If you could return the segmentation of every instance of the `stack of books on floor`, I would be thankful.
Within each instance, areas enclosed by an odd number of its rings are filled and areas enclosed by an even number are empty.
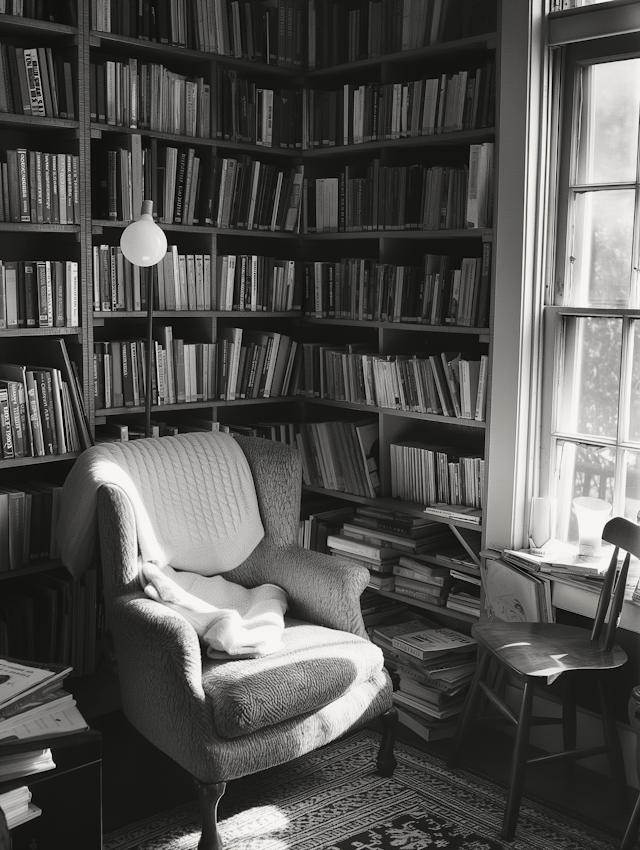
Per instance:
[[[399,688],[392,695],[402,723],[428,741],[452,736],[455,732],[458,716],[462,710],[468,688],[476,667],[476,645],[473,638],[449,628],[442,628],[424,618],[415,617],[399,623],[374,627],[369,630],[371,640],[383,650],[386,665],[394,674]]]
[[[370,587],[380,590],[403,592],[408,596],[418,597],[409,592],[415,589],[403,582],[398,583],[397,567],[402,559],[437,552],[440,548],[449,546],[451,542],[451,530],[445,525],[424,517],[415,517],[385,509],[359,505],[350,521],[343,522],[339,533],[329,535],[327,539],[327,550],[332,554],[367,566],[371,573]],[[434,594],[428,601],[432,601],[442,594]],[[445,604],[436,600],[433,604]]]

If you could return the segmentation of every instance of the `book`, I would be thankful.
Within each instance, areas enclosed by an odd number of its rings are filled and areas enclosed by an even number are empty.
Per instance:
[[[4,708],[17,700],[25,697],[35,692],[41,692],[57,687],[62,680],[72,672],[72,668],[66,665],[30,662],[24,663],[12,658],[1,656],[0,661],[0,709]]]
[[[10,753],[0,756],[0,781],[4,782],[16,778],[37,773],[43,772],[54,769],[56,765],[52,757],[52,751],[48,748],[24,752]]]
[[[31,802],[31,792],[27,786],[20,786],[0,794],[0,806],[5,814],[8,829],[11,830],[20,825],[42,814],[42,810]]]
[[[427,719],[419,715],[409,708],[404,706],[396,706],[398,715],[399,722],[412,731],[424,740],[428,742],[449,738],[454,736],[457,728],[457,722],[440,721],[433,719]]]
[[[475,645],[475,641],[469,636],[448,628],[429,628],[393,637],[392,644],[395,648],[414,656],[420,660],[424,660],[434,656],[431,654],[437,652],[442,653],[454,650],[467,650]]]

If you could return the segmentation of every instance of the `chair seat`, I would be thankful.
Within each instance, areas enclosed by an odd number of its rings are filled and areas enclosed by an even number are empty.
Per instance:
[[[507,666],[514,675],[523,680],[527,677],[546,678],[549,683],[568,670],[605,670],[622,666],[627,660],[627,654],[617,645],[605,653],[600,646],[590,640],[590,631],[577,627],[554,623],[501,623],[494,622],[472,625],[472,635],[480,647]]]
[[[337,699],[351,689],[378,675],[383,666],[383,655],[379,648],[366,639],[350,633],[302,622],[287,618],[283,638],[284,648],[276,653],[259,658],[223,661],[203,660],[203,689],[213,708],[214,723],[218,734],[225,738],[236,738],[301,715],[315,711]]]

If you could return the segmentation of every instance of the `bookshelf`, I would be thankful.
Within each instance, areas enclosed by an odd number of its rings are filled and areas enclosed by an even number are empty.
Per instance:
[[[249,429],[256,423],[292,442],[301,426],[317,422],[377,423],[378,498],[330,489],[308,480],[305,493],[355,504],[377,504],[421,516],[425,507],[414,499],[394,499],[390,445],[413,441],[483,458],[489,424],[489,404],[480,418],[448,415],[414,399],[395,406],[314,393],[313,352],[306,381],[303,350],[355,346],[391,363],[448,351],[475,363],[486,357],[489,388],[491,354],[491,256],[495,235],[490,219],[465,227],[466,181],[472,154],[497,144],[494,91],[498,38],[494,3],[448,1],[439,36],[420,47],[376,17],[384,4],[363,4],[359,21],[340,2],[214,3],[211,18],[198,18],[199,4],[175,3],[176,18],[165,17],[166,3],[132,5],[100,1],[63,4],[55,22],[0,13],[0,44],[50,49],[54,68],[59,57],[65,100],[74,103],[73,117],[17,114],[0,110],[4,149],[56,153],[76,158],[76,206],[66,221],[0,221],[0,260],[74,262],[78,270],[77,324],[0,328],[0,362],[28,362],[30,344],[62,339],[78,374],[90,439],[115,439],[126,430],[135,437],[144,410],[140,370],[124,373],[122,363],[144,363],[145,273],[153,274],[157,370],[152,419],[158,434],[220,426]],[[90,570],[90,587],[71,583],[55,558],[46,557],[16,570],[0,570],[0,579],[33,618],[53,593],[77,611],[65,633],[69,652],[102,625],[98,574]],[[171,246],[167,262],[150,272],[128,268],[118,255],[119,236],[139,208],[143,194],[154,199],[154,210]],[[469,289],[466,314],[418,296],[417,280],[426,270],[425,255],[444,259],[442,268],[465,268]],[[78,452],[0,461],[0,488],[32,476],[60,486]],[[419,120],[415,107],[429,78],[436,95],[445,80],[470,96],[457,99],[461,115]],[[351,274],[364,260],[397,309],[381,311],[382,295],[364,294],[347,305]],[[469,552],[480,552],[483,524],[439,515]],[[449,205],[436,224],[426,216],[425,196],[433,181],[450,180]],[[341,313],[322,309],[330,297],[322,282],[337,270],[343,281]],[[242,339],[244,361],[236,363],[237,385],[230,388],[221,360],[241,348],[223,345]],[[181,339],[184,372],[170,392],[167,356]],[[413,292],[413,313],[402,313],[403,298],[388,295],[403,274],[405,298]],[[254,375],[268,360],[267,350],[280,352],[281,361],[259,382]],[[97,659],[93,650],[75,657],[76,669],[92,673]],[[318,227],[317,182],[326,194],[326,222]],[[311,308],[305,279],[321,266]],[[315,25],[308,28],[302,11],[316,7]],[[377,124],[371,118],[374,101],[380,108]],[[40,581],[38,600],[29,594]],[[354,109],[364,116],[356,128]],[[391,191],[401,186],[403,202]]]

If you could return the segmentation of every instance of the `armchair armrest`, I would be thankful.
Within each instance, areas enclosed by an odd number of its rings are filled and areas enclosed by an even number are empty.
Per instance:
[[[249,587],[265,583],[275,583],[285,590],[289,599],[289,613],[293,616],[325,626],[350,632],[363,637],[367,636],[361,613],[360,596],[370,580],[367,568],[345,563],[341,559],[293,545],[280,548],[266,538],[242,565],[227,574],[227,578]]]

